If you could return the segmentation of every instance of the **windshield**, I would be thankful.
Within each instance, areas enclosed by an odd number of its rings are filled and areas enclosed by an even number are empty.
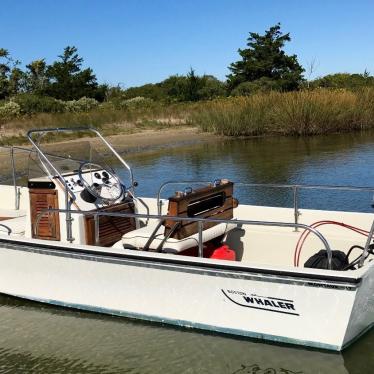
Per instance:
[[[120,166],[126,168],[129,173],[121,173],[121,176],[128,177],[124,184],[132,186],[133,182],[131,169],[123,159],[97,131],[92,129],[72,129],[52,129],[36,130],[29,132],[29,139],[33,146],[34,152],[31,153],[30,160],[29,177],[31,178],[46,174],[50,176],[63,175],[69,173],[74,173],[78,172],[79,168],[86,163],[93,163],[98,165],[105,169],[113,171]],[[74,139],[71,135],[75,135]],[[65,140],[67,136],[69,140]]]

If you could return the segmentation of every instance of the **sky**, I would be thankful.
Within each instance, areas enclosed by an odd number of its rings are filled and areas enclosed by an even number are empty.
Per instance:
[[[0,48],[8,49],[13,58],[18,59],[25,65],[35,59],[45,58],[48,63],[52,63],[67,45],[75,45],[84,60],[84,66],[93,68],[99,82],[126,87],[158,82],[173,74],[186,74],[191,67],[199,74],[211,74],[223,80],[228,73],[229,64],[239,59],[238,48],[244,48],[249,31],[261,33],[279,21],[283,32],[290,32],[292,40],[286,47],[287,53],[296,54],[301,64],[307,69],[314,61],[314,71],[310,78],[338,72],[362,73],[366,70],[374,75],[374,0],[314,0],[310,1],[292,0],[104,0],[0,0]]]

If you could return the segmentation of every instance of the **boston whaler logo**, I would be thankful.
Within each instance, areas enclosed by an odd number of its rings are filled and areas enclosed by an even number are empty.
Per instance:
[[[298,316],[299,315],[296,310],[295,305],[293,300],[279,298],[267,296],[262,296],[254,294],[248,294],[244,292],[240,291],[232,290],[225,290],[221,289],[222,293],[232,302],[240,306],[245,307],[273,312]]]

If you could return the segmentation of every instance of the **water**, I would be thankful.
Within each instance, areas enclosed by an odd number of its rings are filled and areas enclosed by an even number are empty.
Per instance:
[[[37,304],[2,296],[0,302],[0,373],[215,373],[266,374],[369,373],[374,370],[374,329],[368,333],[352,346],[342,353],[324,352],[297,347],[284,346],[166,326],[95,314],[74,311]],[[374,134],[356,134],[328,136],[304,139],[288,139],[280,138],[225,141],[179,148],[163,149],[143,155],[130,154],[127,158],[134,169],[136,178],[139,182],[138,195],[156,196],[159,185],[166,180],[190,179],[197,180],[213,180],[217,178],[228,178],[235,181],[265,183],[300,183],[374,186]],[[312,194],[303,192],[299,198],[302,207],[348,210],[371,211],[372,193],[336,193],[316,191]],[[281,205],[292,205],[292,193],[285,191],[237,188],[236,193],[242,203]],[[175,191],[174,187],[164,192],[164,198]]]
[[[369,333],[356,345],[341,354],[308,350],[292,347],[261,343],[242,339],[186,330],[126,319],[68,310],[26,302],[1,296],[0,353],[0,372],[5,373],[135,373],[252,373],[259,374],[330,373],[369,373],[368,368],[374,367],[374,359],[372,353],[374,333]]]
[[[138,195],[156,196],[160,184],[169,180],[197,180],[212,181],[218,178],[227,178],[236,182],[257,183],[332,185],[364,186],[369,187],[374,186],[374,151],[373,146],[374,134],[367,135],[349,134],[298,139],[292,138],[278,138],[239,140],[231,140],[222,142],[197,145],[180,149],[170,149],[144,155],[134,155],[127,158],[135,171],[135,176],[139,181]],[[316,190],[300,191],[300,206],[306,208],[363,211],[372,212],[373,193],[365,192],[341,192]],[[292,206],[292,190],[236,187],[236,195],[242,203],[249,203],[261,205],[284,206]],[[167,197],[175,191],[176,187],[164,190],[163,197]]]

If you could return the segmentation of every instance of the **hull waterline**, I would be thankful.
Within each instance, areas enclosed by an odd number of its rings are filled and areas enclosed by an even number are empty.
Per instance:
[[[236,265],[223,261],[218,265],[208,260],[181,259],[171,255],[116,254],[90,250],[85,246],[73,246],[69,248],[57,245],[7,240],[0,240],[1,251],[0,292],[30,300],[95,312],[103,313],[249,337],[338,351],[342,349],[370,327],[374,308],[367,304],[366,289],[371,287],[372,269],[361,279],[338,275],[334,276],[312,273],[284,271],[268,268],[251,269],[243,265]]]

